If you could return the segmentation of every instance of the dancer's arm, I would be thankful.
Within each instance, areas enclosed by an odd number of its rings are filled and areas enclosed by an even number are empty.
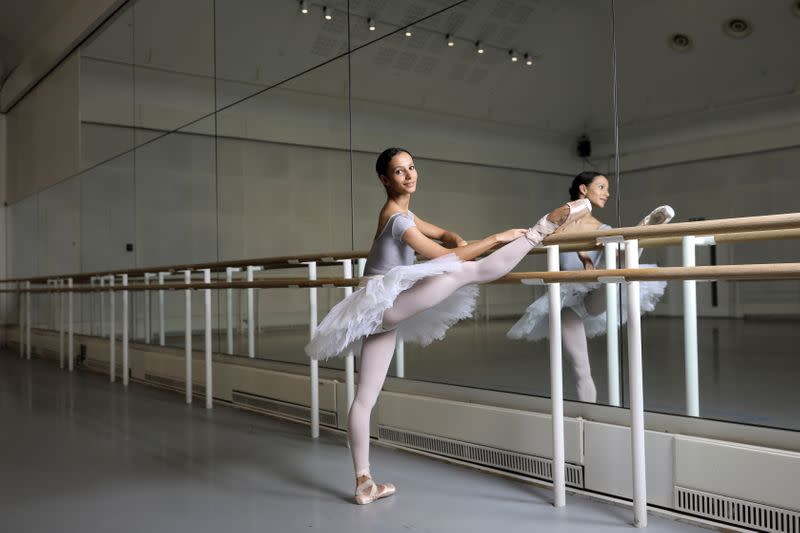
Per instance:
[[[403,233],[402,240],[419,254],[429,259],[433,259],[451,253],[463,260],[469,260],[479,256],[499,244],[510,242],[525,234],[526,230],[522,229],[512,229],[501,232],[453,249],[449,249],[428,237],[417,227],[412,226]]]
[[[428,238],[440,241],[446,248],[453,248],[467,245],[468,243],[461,236],[454,232],[446,230],[433,224],[423,220],[415,215],[415,222],[418,229]]]

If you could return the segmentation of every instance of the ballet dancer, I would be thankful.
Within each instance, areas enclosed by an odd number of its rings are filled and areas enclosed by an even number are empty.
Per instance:
[[[560,226],[577,221],[591,212],[591,203],[585,199],[570,202],[545,215],[531,229],[510,229],[467,244],[460,236],[423,220],[409,210],[410,199],[417,187],[418,175],[411,152],[401,148],[389,148],[380,154],[376,163],[376,172],[387,193],[387,199],[379,214],[377,231],[366,263],[365,274],[359,289],[336,305],[322,321],[305,351],[311,358],[322,360],[345,353],[361,344],[361,359],[358,390],[349,414],[348,440],[350,445],[356,478],[355,502],[363,505],[395,493],[393,484],[373,482],[369,468],[369,419],[388,371],[397,338],[425,345],[444,336],[449,326],[472,315],[478,290],[475,284],[490,282],[506,274],[520,262],[530,250]],[[469,261],[498,245],[502,247],[478,261]],[[431,260],[414,264],[415,253]]]
[[[561,321],[563,345],[576,381],[578,400],[585,402],[597,403],[596,387],[592,377],[588,351],[587,339],[606,333],[605,293],[599,289],[601,283],[561,283]],[[543,295],[532,303],[523,315],[506,335],[510,338],[534,341],[547,337],[549,333],[549,303],[547,295]],[[587,171],[579,174],[574,178],[569,191],[571,200],[588,199],[594,208],[603,208],[610,197],[609,181],[605,176],[597,172]],[[593,270],[599,265],[602,253],[600,249],[586,252],[566,252],[560,254],[560,269],[566,271],[573,270]],[[640,282],[641,307],[642,313],[652,311],[664,292],[666,285],[664,281]],[[559,229],[563,233],[612,229],[590,214]],[[659,206],[636,225],[650,225],[667,223],[674,217],[674,210],[669,206]],[[622,324],[627,320],[626,305],[622,304]],[[645,264],[641,267],[657,266]]]

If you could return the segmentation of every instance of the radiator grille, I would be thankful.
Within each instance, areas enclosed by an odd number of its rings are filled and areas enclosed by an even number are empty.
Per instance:
[[[83,363],[86,368],[91,371],[107,375],[109,374],[109,362],[105,361],[90,359],[87,358]],[[121,381],[122,377],[122,364],[117,364],[115,373],[116,379]],[[66,357],[65,360],[66,363]]]
[[[234,403],[246,406],[260,411],[287,416],[307,421],[311,421],[311,411],[309,407],[266,397],[242,391],[234,390],[232,393],[232,399]],[[319,409],[319,415],[320,423],[324,425],[335,427],[337,426],[337,415],[335,412]]]
[[[785,533],[800,533],[800,513],[783,509],[701,491],[675,486],[675,505],[676,509],[687,513],[762,531]]]
[[[387,441],[437,454],[455,458],[508,471],[514,472],[545,480],[552,481],[552,460],[545,458],[460,441],[383,426],[379,426],[379,438]],[[565,481],[567,485],[583,489],[583,466],[566,463],[565,469]]]
[[[145,380],[157,385],[182,392],[185,392],[185,380],[176,379],[174,378],[161,376],[149,373],[145,373]],[[192,395],[205,396],[206,389],[204,385],[202,384],[193,383],[192,388]]]

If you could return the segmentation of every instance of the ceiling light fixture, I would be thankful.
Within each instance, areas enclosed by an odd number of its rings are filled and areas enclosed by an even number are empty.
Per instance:
[[[512,62],[516,62],[518,61],[518,57],[516,53],[512,48],[508,53],[510,58]]]
[[[482,41],[476,41],[475,46],[475,48],[478,54],[483,54],[485,50],[481,42]]]
[[[454,38],[453,38],[451,34],[447,34],[446,37],[447,46],[449,47],[453,47],[455,44]]]
[[[670,36],[668,40],[669,46],[674,50],[678,52],[687,52],[691,50],[693,46],[692,40],[687,34],[677,33]]]
[[[412,35],[412,33],[410,29],[408,27],[405,31],[405,36],[407,37],[411,37]]]
[[[731,37],[738,38],[743,38],[749,36],[753,30],[752,25],[746,20],[740,17],[736,17],[726,21],[723,25],[723,31]]]
[[[368,22],[368,27],[369,31],[374,31],[376,30],[376,26],[374,21],[372,18],[368,18],[367,24]]]
[[[306,14],[309,12],[308,5],[306,0],[300,0],[300,11],[302,14]]]
[[[329,21],[332,20],[332,16],[331,12],[327,6],[326,5],[323,9],[323,15],[325,19]]]
[[[533,59],[530,55],[526,53],[524,56],[525,64],[529,66],[533,65]]]

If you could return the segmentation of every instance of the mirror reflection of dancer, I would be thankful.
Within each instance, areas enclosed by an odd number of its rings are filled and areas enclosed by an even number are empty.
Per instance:
[[[561,301],[562,305],[561,320],[563,344],[576,380],[578,400],[595,403],[597,399],[596,387],[592,377],[588,351],[587,339],[606,333],[605,291],[599,290],[601,283],[566,283],[561,285]],[[506,335],[511,338],[535,341],[549,336],[549,302],[546,294],[533,302]],[[594,208],[603,208],[610,196],[609,182],[605,176],[597,172],[585,171],[575,177],[569,191],[572,200],[587,198]],[[560,254],[560,269],[564,271],[573,270],[595,270],[601,261],[602,251],[598,249],[587,252],[566,252]],[[641,308],[642,313],[652,311],[664,293],[666,282],[661,281],[640,282]],[[608,226],[590,215],[560,228],[562,233],[612,229]],[[675,216],[671,206],[659,206],[636,225],[655,225],[669,222]],[[627,321],[626,304],[623,296],[621,324]],[[643,268],[657,266],[642,264]]]
[[[467,244],[460,236],[420,219],[409,210],[410,197],[416,190],[418,174],[410,151],[398,148],[389,148],[379,155],[376,164],[377,174],[387,193],[387,199],[379,214],[377,231],[366,263],[365,274],[359,289],[335,306],[320,324],[305,351],[313,359],[325,359],[345,353],[363,340],[358,390],[349,414],[349,439],[356,477],[355,502],[364,505],[396,492],[392,484],[376,484],[371,477],[369,467],[369,418],[386,376],[394,351],[397,338],[425,345],[444,336],[449,327],[472,314],[478,290],[475,284],[493,281],[509,272],[535,246],[559,226],[576,221],[592,210],[588,200],[570,202],[543,217],[531,229],[510,229]],[[470,261],[498,244],[505,244],[482,260]],[[415,253],[432,260],[414,265]]]

